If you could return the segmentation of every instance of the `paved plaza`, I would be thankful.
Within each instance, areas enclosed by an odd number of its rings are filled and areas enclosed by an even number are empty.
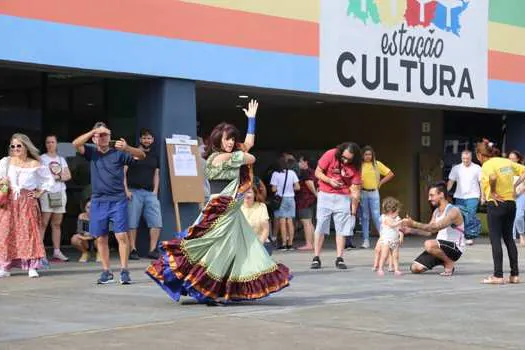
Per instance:
[[[194,304],[190,298],[176,305],[142,273],[148,260],[132,262],[131,273],[135,283],[129,286],[113,285],[102,286],[94,284],[100,268],[94,263],[82,265],[77,263],[55,264],[38,279],[31,280],[21,273],[0,281],[0,350],[38,349],[42,350],[83,349],[265,349],[521,349],[525,348],[525,285],[484,286],[479,281],[492,272],[490,246],[485,239],[469,249],[461,260],[455,277],[439,277],[441,269],[419,276],[408,274],[398,278],[390,274],[380,278],[371,272],[373,250],[353,250],[345,253],[349,270],[340,271],[333,268],[334,250],[326,249],[322,257],[323,269],[315,272],[309,269],[311,254],[299,252],[277,252],[274,258],[292,268],[295,276],[290,287],[264,300],[214,307]],[[401,251],[402,268],[407,272],[410,261],[421,251],[422,239],[411,237]],[[520,249],[522,268],[525,250]]]

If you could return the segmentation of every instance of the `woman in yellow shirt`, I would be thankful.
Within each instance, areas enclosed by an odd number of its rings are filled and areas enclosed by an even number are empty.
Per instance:
[[[487,284],[501,284],[505,283],[503,276],[503,255],[501,242],[502,238],[507,248],[511,271],[508,283],[519,283],[518,254],[515,242],[513,238],[513,225],[516,211],[515,194],[515,186],[522,182],[525,177],[525,166],[514,162],[508,159],[500,157],[500,152],[492,143],[487,140],[483,140],[483,142],[477,143],[476,152],[477,159],[482,163],[482,173],[481,186],[487,202],[487,210],[489,233],[492,250],[494,269],[493,275],[486,278],[481,282]],[[514,176],[521,176],[514,185]]]
[[[254,185],[251,190],[246,191],[244,201],[241,209],[249,224],[257,235],[260,241],[265,247],[271,256],[271,243],[269,239],[269,217],[267,208],[265,203],[257,201],[258,195],[257,187]]]
[[[371,217],[375,227],[379,232],[380,226],[380,198],[379,191],[380,187],[389,181],[394,177],[394,173],[380,161],[376,160],[375,152],[371,146],[366,146],[362,148],[363,161],[361,170],[362,186],[361,191],[360,214],[360,219],[363,235],[363,242],[360,248],[370,248],[370,242],[369,238],[370,228],[370,219]]]

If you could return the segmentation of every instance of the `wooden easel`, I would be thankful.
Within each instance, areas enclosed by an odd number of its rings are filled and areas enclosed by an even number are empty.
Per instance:
[[[194,140],[187,142],[178,141],[173,139],[166,139],[167,155],[168,159],[172,197],[174,206],[177,232],[181,232],[182,229],[181,224],[179,208],[179,203],[193,203],[202,204],[204,201],[204,189],[203,182],[204,176],[201,164],[201,158],[198,147]],[[197,170],[197,176],[177,176],[175,169],[176,164],[173,156],[176,154],[177,146],[185,146],[185,148],[189,147],[195,158]]]

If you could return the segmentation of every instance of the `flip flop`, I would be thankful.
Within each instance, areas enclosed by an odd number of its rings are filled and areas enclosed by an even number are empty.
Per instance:
[[[455,271],[455,268],[451,269],[453,270],[447,270],[449,271],[445,270],[444,272],[440,273],[440,276],[446,277],[450,277],[454,275]]]
[[[494,276],[490,276],[484,279],[483,279],[481,283],[484,284],[488,284],[503,285],[505,282],[506,281],[502,278],[498,278]]]

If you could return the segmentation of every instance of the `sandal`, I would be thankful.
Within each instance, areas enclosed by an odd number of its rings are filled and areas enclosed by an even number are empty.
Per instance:
[[[520,282],[519,276],[510,276],[508,280],[507,279],[507,283],[512,284],[519,284]]]
[[[505,283],[505,281],[503,278],[499,278],[494,276],[490,276],[484,279],[483,279],[481,283],[484,284],[492,284],[501,285]]]
[[[445,270],[444,272],[440,273],[440,276],[446,277],[450,277],[454,275],[455,271],[455,268],[451,269],[453,270]]]

